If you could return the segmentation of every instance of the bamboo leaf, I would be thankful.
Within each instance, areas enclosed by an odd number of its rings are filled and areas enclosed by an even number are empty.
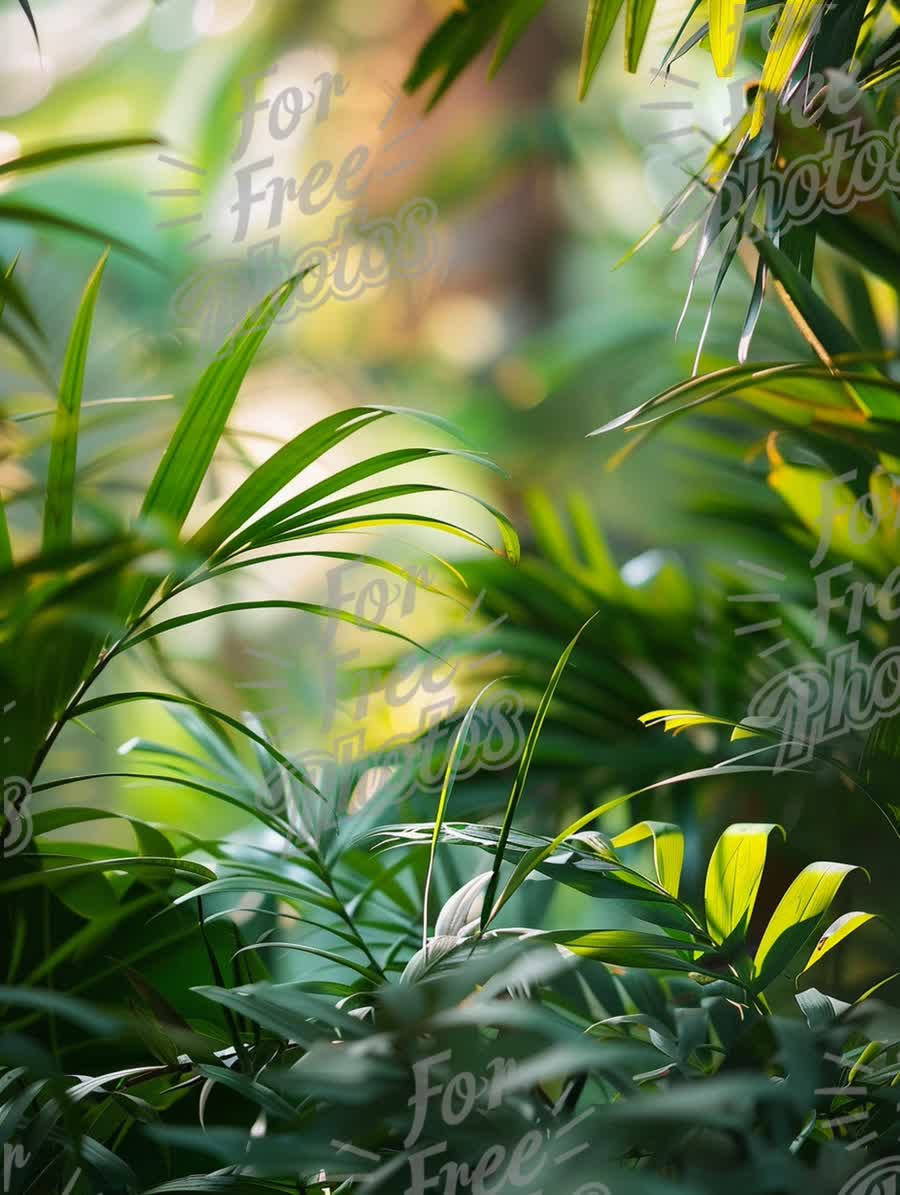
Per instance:
[[[505,555],[481,536],[448,521],[411,512],[385,512],[367,515],[353,515],[320,523],[303,524],[303,533],[305,537],[316,535],[392,526],[411,526],[431,529],[455,536],[498,555]],[[518,563],[519,543],[514,529],[507,518],[491,508],[492,512],[501,519],[500,530],[505,542],[503,547],[512,564]],[[259,547],[288,542],[297,539],[297,530],[289,530],[279,535],[273,535],[259,543]],[[484,507],[488,507],[483,501],[476,499]]]
[[[333,913],[339,911],[341,906],[335,899],[306,880],[295,877],[288,881],[268,878],[261,875],[248,875],[227,876],[204,884],[200,887],[183,894],[172,901],[173,908],[200,898],[224,894],[253,892],[295,902],[301,906],[306,903]]]
[[[860,345],[823,300],[817,295],[812,286],[795,267],[790,260],[767,236],[760,233],[755,243],[760,255],[773,275],[783,286],[803,317],[830,357],[841,354],[864,356]]]
[[[124,149],[145,148],[152,146],[160,146],[164,143],[157,137],[152,135],[133,135],[118,137],[102,138],[86,141],[53,144],[39,149],[33,150],[0,164],[0,176],[22,173],[45,168],[71,161],[104,154]]]
[[[325,526],[331,527],[336,524],[318,522],[349,511],[355,511],[366,505],[401,497],[419,494],[451,494],[469,499],[491,515],[500,532],[506,554],[514,565],[518,563],[520,550],[518,536],[509,518],[490,503],[476,495],[446,487],[420,483],[409,483],[381,487],[353,494],[325,505],[318,506],[268,527],[269,535],[256,541],[261,545],[294,538],[300,533]],[[383,515],[370,516],[376,519],[391,516],[389,511]]]
[[[231,603],[174,617],[143,630],[122,642],[110,655],[114,656],[141,643],[173,630],[224,614],[266,609],[291,609],[345,622],[365,630],[379,632],[401,641],[429,655],[435,655],[413,639],[384,625],[346,610],[297,601],[283,600],[267,600]]]
[[[524,33],[543,7],[545,0],[517,0],[505,21],[501,31],[497,47],[489,71],[490,78],[494,77]]]
[[[196,1071],[212,1082],[220,1083],[260,1106],[273,1117],[290,1121],[296,1120],[297,1110],[276,1092],[259,1081],[227,1067],[200,1064],[196,1067]]]
[[[586,96],[604,50],[608,42],[622,6],[623,0],[590,0],[582,47],[578,92],[579,99],[583,100]]]
[[[86,363],[95,308],[103,274],[109,254],[107,250],[96,266],[85,288],[71,333],[62,372],[57,410],[53,431],[43,522],[43,551],[50,552],[69,547],[72,539],[75,480],[80,414]]]
[[[147,491],[141,510],[141,520],[159,522],[170,531],[180,532],[205,478],[244,379],[268,331],[300,281],[299,274],[278,287],[258,305],[225,343],[194,389]],[[155,587],[153,578],[133,583],[122,598],[123,614],[127,616],[144,605]]]
[[[124,253],[157,272],[164,272],[164,268],[159,261],[130,243],[94,227],[55,212],[35,206],[22,200],[2,198],[0,202],[0,221],[22,224],[30,227],[45,228],[78,235]]]
[[[411,93],[419,89],[432,76],[441,72],[441,76],[428,103],[429,110],[434,107],[456,79],[482,51],[501,28],[512,7],[511,0],[479,0],[475,4],[467,6],[464,11],[454,10],[434,32],[421,49],[404,82],[404,89]]]
[[[145,518],[155,517],[167,521],[176,531],[181,529],[205,477],[245,376],[271,325],[290,297],[299,281],[296,275],[266,297],[227,341],[194,390],[147,492],[141,512]]]
[[[379,985],[382,978],[374,971],[354,961],[347,956],[301,943],[272,941],[267,940],[244,947],[235,953],[235,958],[248,951],[255,951],[265,949],[275,949],[294,950],[309,954],[315,957],[322,958],[352,970],[372,984]]]
[[[13,259],[4,274],[0,287],[0,314],[4,313],[7,303],[33,331],[44,339],[44,334],[37,318],[25,294],[15,277],[15,273],[19,260],[18,253]],[[30,346],[12,333],[8,325],[4,331],[30,360],[32,351]],[[42,374],[47,373],[43,362],[39,362]],[[50,413],[56,413],[54,408]]]
[[[423,896],[423,950],[427,951],[428,931],[429,899],[438,843],[456,773],[457,762],[467,739],[470,727],[480,700],[490,687],[503,678],[495,678],[483,687],[470,705],[457,731],[447,762],[436,814],[431,842]]]
[[[491,877],[486,890],[481,919],[482,932],[492,916],[492,906],[496,891],[505,848],[525,786],[539,736],[557,688],[570,658],[584,630],[599,615],[600,610],[584,623],[570,642],[558,661],[540,701],[526,740],[506,809],[494,859]]]
[[[78,705],[70,716],[80,718],[92,712],[133,702],[146,700],[190,707],[225,724],[263,747],[275,762],[281,765],[296,779],[321,796],[318,789],[304,773],[270,742],[237,719],[205,703],[190,697],[155,691],[140,690],[115,693],[85,701]]]
[[[281,448],[250,475],[191,539],[188,547],[204,557],[210,555],[235,533],[274,496],[312,462],[357,430],[364,428],[384,415],[369,408],[359,407],[329,416],[303,432]],[[287,514],[303,508],[290,503],[278,509]],[[256,525],[263,528],[278,522],[273,511],[266,521]],[[255,536],[252,527],[244,538],[248,543]]]
[[[627,0],[625,40],[626,68],[630,73],[637,73],[641,55],[655,8],[656,0]]]
[[[205,556],[213,553],[233,535],[237,537],[228,546],[228,551],[253,541],[290,516],[298,514],[328,495],[366,478],[404,464],[446,455],[459,457],[496,470],[498,466],[482,455],[455,449],[400,449],[381,454],[337,472],[269,512],[237,536],[244,524],[303,470],[349,436],[390,415],[407,415],[414,418],[420,417],[418,412],[397,408],[371,406],[354,408],[325,418],[284,445],[253,472],[196,534],[187,548]],[[422,415],[427,422],[434,422],[429,415]]]

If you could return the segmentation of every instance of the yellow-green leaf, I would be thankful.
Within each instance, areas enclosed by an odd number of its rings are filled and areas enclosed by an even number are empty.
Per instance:
[[[857,911],[845,914],[837,919],[824,933],[817,942],[801,974],[809,969],[814,965],[827,953],[856,930],[873,919],[875,914]]]
[[[784,834],[783,828],[775,824],[748,824],[738,823],[727,828],[719,838],[708,865],[705,884],[705,903],[707,928],[714,941],[723,942],[734,934],[743,938],[746,934],[755,903],[765,864],[769,837],[775,829]]]
[[[715,67],[718,75],[722,77],[732,74],[736,61],[747,0],[709,0],[709,12],[710,46]]]
[[[787,0],[782,9],[773,39],[765,63],[761,81],[754,105],[749,135],[754,138],[774,116],[774,104],[786,86],[815,29],[816,24],[824,7],[824,0]]]
[[[671,895],[677,898],[684,856],[684,835],[680,828],[673,824],[650,821],[644,821],[633,826],[616,837],[612,841],[614,847],[618,848],[636,844],[651,838],[653,843],[654,864],[658,883]]]
[[[696,944],[682,939],[638,931],[616,930],[589,932],[578,930],[558,930],[540,936],[559,944],[575,954],[614,965],[673,971],[675,970],[704,972],[703,966],[693,960],[698,948]]]
[[[806,867],[788,888],[769,922],[754,959],[755,985],[760,991],[781,974],[817,927],[820,920],[831,904],[847,875],[858,868],[852,865],[832,862],[816,862]]]
[[[649,712],[639,717],[639,721],[645,726],[652,727],[662,722],[665,732],[671,732],[677,734],[686,729],[697,726],[716,725],[735,726],[730,720],[715,717],[698,711],[677,709],[661,709]]]
[[[778,492],[798,518],[815,537],[819,545],[813,558],[817,578],[824,569],[823,559],[824,551],[829,549],[840,562],[854,561],[881,576],[886,576],[891,571],[892,561],[881,539],[878,516],[882,515],[885,526],[895,520],[895,511],[890,507],[878,507],[872,502],[858,500],[857,496],[842,478],[820,469],[791,465],[779,459],[770,472],[768,480],[771,487]],[[836,596],[846,583],[836,580],[832,583]]]

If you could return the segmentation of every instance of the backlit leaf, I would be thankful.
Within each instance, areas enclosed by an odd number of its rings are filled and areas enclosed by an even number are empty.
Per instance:
[[[774,824],[739,824],[728,827],[720,837],[714,849],[707,869],[704,894],[707,928],[713,939],[722,943],[734,935],[743,939],[746,935],[758,892],[765,864],[769,837],[776,829],[784,836],[783,828]]]

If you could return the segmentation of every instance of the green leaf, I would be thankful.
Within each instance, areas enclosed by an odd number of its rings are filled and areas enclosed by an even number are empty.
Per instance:
[[[790,465],[778,456],[773,461],[768,480],[771,487],[779,494],[801,522],[817,540],[827,528],[829,550],[835,559],[855,562],[874,575],[888,577],[892,567],[891,539],[895,533],[893,525],[896,515],[889,495],[872,495],[872,523],[878,527],[876,534],[866,541],[858,532],[857,495],[828,470]],[[877,474],[873,474],[869,485],[878,486]],[[877,503],[885,498],[888,504],[883,508]]]
[[[211,555],[301,471],[348,436],[383,417],[384,413],[371,408],[358,407],[326,417],[284,445],[253,472],[229,497],[191,539],[188,548],[203,556]],[[296,506],[292,503],[279,508],[285,516],[303,508],[302,503]],[[277,522],[276,512],[270,512],[263,527]],[[249,543],[254,538],[254,528],[243,538]]]
[[[565,572],[574,573],[578,568],[578,562],[565,529],[555,506],[548,494],[542,489],[528,489],[523,496],[529,519],[532,526],[536,545],[542,556]]]
[[[39,228],[47,228],[81,236],[122,252],[157,272],[164,273],[164,268],[160,262],[133,245],[102,230],[73,219],[20,200],[3,198],[0,201],[0,222],[6,221]]]
[[[300,281],[300,276],[294,276],[267,296],[227,340],[194,389],[147,491],[141,510],[142,520],[158,520],[171,531],[180,531],[205,478],[246,374],[268,331]],[[155,587],[155,582],[151,579],[133,585],[123,601],[125,615],[143,606]]]
[[[545,0],[517,0],[509,14],[502,28],[496,51],[489,70],[489,75],[492,79],[499,70],[528,27],[544,6]]]
[[[102,138],[86,141],[52,144],[38,150],[34,150],[0,164],[0,176],[42,169],[69,161],[113,152],[120,149],[143,148],[164,144],[158,137],[151,135],[132,135],[119,137]]]
[[[147,492],[141,512],[144,517],[163,519],[177,531],[182,527],[205,477],[245,376],[267,333],[299,282],[299,276],[295,276],[280,286],[262,301],[241,326],[226,342],[195,388]]]
[[[194,698],[163,692],[142,690],[116,693],[84,701],[72,711],[71,718],[78,718],[92,712],[136,701],[149,700],[191,707],[210,717],[222,722],[263,747],[276,763],[280,764],[296,779],[319,795],[319,791],[309,778],[269,741],[256,733],[243,723],[224,712]]]
[[[406,584],[449,600],[465,608],[463,599],[452,593],[428,582],[423,575],[385,559],[364,553],[330,550],[299,550],[252,557],[212,568],[192,577],[178,586],[179,592],[209,580],[218,578],[232,572],[279,560],[312,558],[341,560],[350,564],[365,565],[386,571],[402,579]],[[455,567],[436,555],[428,553],[431,559],[448,571],[464,590],[468,588],[464,578]]]
[[[212,881],[175,899],[172,903],[173,908],[198,898],[222,894],[254,892],[263,895],[270,895],[302,905],[306,903],[331,912],[338,912],[341,907],[339,902],[307,881],[294,878],[290,882],[264,878],[254,875],[235,875]]]
[[[359,531],[377,527],[400,526],[410,526],[431,529],[460,538],[471,544],[487,549],[497,555],[504,554],[483,537],[448,521],[411,512],[385,512],[367,515],[352,515],[319,523],[304,522],[302,526],[304,536],[330,534],[339,531]],[[508,519],[498,511],[492,510],[498,521],[506,553],[513,564],[518,562],[519,542]],[[274,535],[261,542],[259,546],[289,542],[297,538],[297,530],[288,530],[279,535]],[[482,507],[490,509],[487,504],[475,498]]]
[[[198,1065],[196,1071],[212,1082],[220,1083],[261,1107],[273,1117],[293,1121],[297,1119],[297,1110],[281,1096],[258,1080],[223,1066]]]
[[[720,975],[709,971],[692,960],[700,947],[683,939],[635,931],[617,930],[590,932],[575,930],[559,930],[541,934],[539,938],[556,942],[574,953],[610,964],[628,967],[684,971]]]
[[[829,357],[842,354],[863,355],[860,345],[824,301],[816,293],[811,284],[796,268],[787,256],[765,234],[759,233],[755,243],[759,253],[772,273],[779,281],[820,344],[826,351]]]
[[[36,793],[78,783],[84,783],[101,779],[143,780],[156,785],[162,784],[179,786],[215,798],[236,807],[244,813],[249,813],[278,833],[283,835],[290,832],[290,826],[269,813],[258,801],[254,803],[247,794],[241,794],[210,784],[206,784],[180,772],[170,775],[162,773],[119,772],[81,774],[34,785],[32,791]],[[107,813],[103,816],[114,816]]]
[[[718,840],[708,864],[704,894],[707,928],[714,941],[722,943],[734,936],[743,940],[746,936],[764,870],[769,837],[776,829],[785,837],[784,828],[775,824],[746,824],[738,823],[727,828]]]
[[[717,74],[721,77],[730,75],[736,63],[747,0],[709,0],[710,46]]]
[[[494,469],[498,468],[483,455],[460,450],[423,448],[401,449],[381,454],[337,472],[272,510],[237,535],[244,524],[301,472],[344,439],[374,422],[391,415],[404,415],[432,422],[429,416],[398,408],[369,406],[355,408],[329,416],[297,436],[256,469],[195,535],[187,548],[206,556],[215,552],[233,536],[226,549],[231,554],[235,549],[258,541],[292,516],[298,515],[324,498],[369,477],[408,463],[448,456],[461,458]],[[307,519],[317,518],[336,507],[308,511]],[[363,494],[347,500],[350,508],[363,501]]]
[[[0,572],[13,568],[14,564],[13,552],[6,514],[6,506],[0,493]]]
[[[473,0],[465,9],[452,11],[446,19],[434,32],[422,48],[404,82],[404,89],[411,93],[419,89],[430,78],[440,71],[441,77],[428,103],[428,109],[433,108],[457,78],[484,49],[492,38],[500,29],[512,6],[512,0]]]
[[[430,655],[434,654],[411,638],[382,624],[355,614],[351,611],[309,603],[284,600],[268,600],[230,603],[171,618],[148,628],[127,639],[109,655],[113,656],[128,650],[141,643],[173,630],[228,613],[268,609],[290,609],[346,622],[362,629],[379,633],[394,638]]]
[[[73,864],[64,864],[17,876],[0,884],[0,894],[19,891],[57,881],[61,878],[66,881],[79,878],[84,875],[95,874],[110,871],[152,871],[169,870],[179,875],[191,878],[194,882],[212,880],[216,875],[207,868],[191,861],[172,858],[139,856],[123,856]]]
[[[808,1027],[815,1032],[819,1032],[830,1027],[845,1013],[851,1008],[850,1004],[835,997],[824,993],[813,987],[796,994],[796,1001],[806,1019]]]
[[[526,851],[511,874],[493,911],[493,916],[497,913],[533,871],[542,869],[563,844],[597,819],[637,797],[663,787],[724,774],[721,765],[710,768],[697,769],[658,781],[639,789],[611,799],[583,815],[564,829],[552,840],[535,844],[531,850]],[[656,891],[646,879],[632,872],[611,853],[606,861],[609,868],[629,874],[633,881]],[[726,770],[730,772],[769,772],[770,768],[739,764],[732,764]],[[640,899],[648,894],[639,891],[634,894]],[[497,850],[492,842],[489,849]],[[481,831],[490,829],[482,826]]]
[[[92,1034],[99,1036],[109,1036],[118,1032],[121,1026],[117,1020],[96,1010],[85,1002],[69,995],[52,991],[32,988],[0,986],[0,1006],[29,1008],[54,1016],[60,1016]]]
[[[43,331],[26,295],[15,278],[15,272],[20,258],[17,253],[6,270],[0,283],[0,314],[4,313],[7,303],[33,331],[45,340]],[[32,360],[32,351],[30,346],[7,325],[4,329],[5,333],[28,359]],[[47,373],[42,361],[38,361],[42,375]],[[48,412],[55,415],[55,407]],[[13,417],[16,422],[19,417]]]
[[[816,928],[835,897],[847,875],[858,869],[852,865],[829,862],[817,862],[807,866],[793,882],[785,893],[771,918],[761,941],[754,960],[754,986],[761,991],[782,973]]]
[[[93,318],[102,277],[109,254],[107,250],[96,266],[85,288],[71,332],[62,372],[56,418],[54,424],[43,521],[43,551],[50,552],[66,548],[72,543],[73,508],[80,412],[86,363]]]
[[[617,849],[652,839],[656,876],[660,885],[674,897],[678,896],[682,866],[684,857],[684,834],[678,826],[672,824],[653,821],[645,821],[635,825],[613,838],[612,845]]]
[[[457,762],[467,739],[471,724],[480,701],[484,694],[503,677],[492,680],[482,688],[470,705],[457,731],[447,762],[436,814],[430,848],[423,895],[423,951],[427,950],[428,934],[429,900],[436,856],[437,847],[456,773]]]
[[[518,806],[524,791],[537,742],[555,693],[571,656],[584,630],[600,614],[599,610],[581,626],[560,657],[540,701],[527,737],[507,805],[495,855],[491,877],[486,890],[481,919],[481,929],[485,928],[493,914],[492,906],[498,882],[503,856]]]
[[[146,1195],[292,1195],[291,1188],[279,1181],[231,1174],[214,1174],[212,1175],[193,1175],[172,1180],[147,1191]]]
[[[327,522],[332,516],[356,511],[364,506],[414,494],[451,494],[469,499],[491,515],[501,535],[504,551],[513,564],[518,564],[520,548],[517,534],[509,518],[490,503],[479,497],[458,489],[421,483],[409,483],[381,487],[348,496],[324,505],[315,507],[282,523],[277,523],[263,536],[254,542],[261,546],[296,538],[299,533],[320,531],[322,527],[334,528],[341,523]],[[408,516],[387,512],[363,517],[377,520],[399,518],[406,522]],[[374,468],[372,461],[366,461],[360,467]],[[346,522],[347,527],[353,525],[353,521]],[[474,537],[477,542],[481,537]]]
[[[362,1035],[361,1023],[334,1006],[300,991],[292,984],[276,984],[261,983],[247,987],[227,989],[212,986],[205,986],[192,989],[206,998],[252,1020],[271,1033],[309,1045],[324,1038],[332,1039],[335,1027],[351,1040]]]
[[[625,51],[626,69],[631,73],[637,73],[641,55],[657,0],[627,0],[625,39]]]
[[[856,911],[848,913],[840,917],[825,931],[816,944],[801,974],[808,970],[814,965],[826,954],[856,930],[873,919],[876,915],[869,913]]]
[[[585,98],[622,6],[623,0],[590,0],[583,41],[578,88],[578,94],[580,101]]]
[[[568,494],[566,504],[568,514],[581,554],[590,570],[592,583],[608,598],[618,598],[624,587],[618,567],[606,541],[594,518],[589,504],[584,494],[575,491]]]
[[[341,955],[331,951],[297,942],[268,941],[255,943],[236,951],[235,957],[249,951],[255,951],[265,949],[274,949],[293,950],[309,954],[315,957],[322,958],[352,970],[372,984],[378,986],[382,978],[374,971],[354,961],[345,954]]]

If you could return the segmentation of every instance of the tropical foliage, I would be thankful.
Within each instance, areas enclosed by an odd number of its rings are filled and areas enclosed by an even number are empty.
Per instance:
[[[4,824],[0,1152],[4,1193],[449,1191],[674,1192],[865,1192],[896,1181],[900,1023],[890,1002],[897,973],[892,874],[900,833],[898,712],[870,679],[895,646],[898,543],[897,209],[887,162],[881,188],[837,209],[823,193],[829,177],[852,185],[857,158],[838,158],[839,111],[870,144],[890,145],[897,114],[898,9],[886,0],[695,3],[685,7],[661,71],[708,48],[717,77],[748,60],[759,68],[745,109],[637,249],[666,235],[671,214],[690,208],[697,246],[687,285],[689,302],[713,250],[722,250],[688,376],[605,422],[589,446],[624,474],[663,441],[678,451],[691,540],[685,553],[665,540],[643,553],[607,530],[586,487],[521,486],[523,551],[511,518],[476,490],[503,471],[435,413],[367,399],[300,423],[260,463],[247,458],[234,414],[241,390],[266,360],[281,312],[303,277],[288,277],[246,316],[204,368],[166,395],[96,398],[86,382],[110,253],[159,271],[142,247],[17,195],[21,175],[159,144],[145,134],[43,145],[0,165],[12,184],[0,199],[0,221],[108,246],[84,286],[58,371],[16,256],[3,271],[0,330],[52,404],[5,411],[0,561]],[[301,626],[342,624],[383,646],[377,664],[344,671],[344,691],[372,711],[388,680],[436,660],[451,676],[452,704],[434,732],[339,759],[333,772],[282,743],[271,719],[236,690],[220,703],[168,650],[173,637],[286,613]],[[488,46],[496,86],[554,0],[467,0],[444,15],[411,64],[405,87],[444,105]],[[337,603],[248,595],[240,583],[289,561],[348,564],[469,613],[416,634]],[[658,7],[650,0],[589,0],[576,85],[582,99],[611,67],[603,52],[622,24],[626,70],[636,72]],[[879,709],[824,734],[824,705],[785,723],[791,691],[852,654],[856,701]],[[117,767],[80,770],[69,744],[131,707],[152,706],[155,720],[117,738]],[[729,359],[708,350],[714,305],[744,265],[751,295]],[[226,810],[234,827],[147,814],[134,785]],[[384,528],[432,538],[453,560],[420,550],[412,563],[359,539]],[[795,359],[759,354],[771,310],[792,324]],[[439,444],[367,448],[382,421],[411,426]],[[813,160],[822,171],[789,201],[765,182]],[[105,464],[150,460],[111,501]],[[157,402],[166,424],[138,437],[127,420]],[[391,400],[402,387],[381,362],[369,372]],[[110,457],[85,453],[87,430],[110,436]],[[549,364],[569,379],[597,347]],[[218,469],[232,452],[241,480],[223,488]],[[18,2],[38,41],[41,14]]]

